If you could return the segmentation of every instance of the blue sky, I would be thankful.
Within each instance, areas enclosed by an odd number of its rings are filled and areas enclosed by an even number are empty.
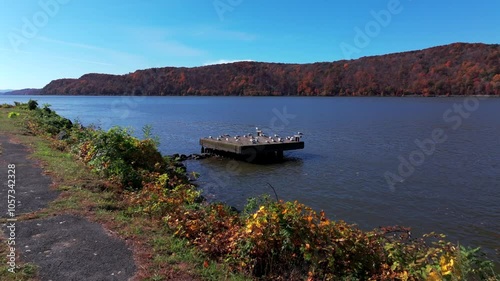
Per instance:
[[[66,78],[76,78],[86,73],[102,73],[123,74],[150,67],[182,66],[191,67],[230,61],[247,60],[271,62],[304,63],[323,61],[331,61],[419,49],[456,42],[467,42],[500,43],[500,0],[458,1],[404,0],[360,0],[356,1],[326,0],[307,1],[221,0],[110,0],[106,1],[82,0],[0,0],[0,89],[17,89],[31,87],[42,87],[53,79]]]

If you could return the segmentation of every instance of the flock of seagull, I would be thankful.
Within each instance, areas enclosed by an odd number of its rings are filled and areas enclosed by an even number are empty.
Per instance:
[[[273,143],[282,143],[286,141],[297,141],[303,137],[303,133],[299,132],[294,136],[288,136],[283,138],[276,134],[273,136],[268,136],[261,131],[260,131],[258,127],[256,129],[258,135],[254,137],[251,133],[241,136],[237,135],[231,138],[232,137],[228,134],[221,135],[215,138],[218,141],[229,141],[233,139],[237,142],[240,142],[241,139],[248,140],[253,144],[264,143],[268,144]],[[208,139],[215,139],[209,135]]]

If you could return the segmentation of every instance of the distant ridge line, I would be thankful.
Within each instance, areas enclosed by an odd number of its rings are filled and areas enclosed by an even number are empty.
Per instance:
[[[195,67],[170,67],[146,69],[123,75],[98,74],[92,73],[84,75],[77,79],[60,79],[52,81],[41,90],[39,94],[52,95],[133,95],[156,96],[333,96],[404,96],[408,95],[427,96],[471,95],[500,95],[500,44],[464,43],[455,43],[421,50],[359,58],[355,60],[347,60],[304,64],[270,63],[248,61]]]

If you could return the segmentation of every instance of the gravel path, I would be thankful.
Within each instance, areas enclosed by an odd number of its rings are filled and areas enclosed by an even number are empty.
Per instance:
[[[7,195],[8,186],[7,182],[8,164],[15,164],[15,197],[17,202],[16,211],[16,215],[19,215],[39,210],[47,206],[49,202],[54,200],[58,197],[59,192],[50,188],[52,181],[49,177],[44,175],[42,170],[36,161],[28,158],[29,152],[27,148],[23,145],[14,143],[5,135],[0,135],[1,154],[0,155],[0,218],[7,218]]]
[[[42,281],[46,280],[59,281],[83,280],[87,281],[126,280],[131,279],[136,270],[132,252],[123,241],[108,234],[100,224],[90,222],[84,218],[70,215],[60,215],[47,218],[15,222],[16,230],[16,249],[22,260],[26,262],[31,262],[39,266],[39,276]],[[12,142],[6,135],[0,135],[1,152],[0,157],[0,211],[2,219],[7,217],[7,194],[8,186],[7,182],[8,164],[16,164],[16,216],[39,210],[45,207],[58,196],[59,192],[51,189],[52,180],[43,174],[42,170],[34,160],[29,159],[29,151],[25,146]],[[2,230],[7,234],[7,227],[3,225]]]

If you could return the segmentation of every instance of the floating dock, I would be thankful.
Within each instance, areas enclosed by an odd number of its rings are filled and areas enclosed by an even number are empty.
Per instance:
[[[251,134],[240,136],[223,135],[216,137],[201,138],[199,142],[202,147],[201,150],[202,153],[208,153],[241,157],[248,161],[252,161],[258,158],[274,158],[283,159],[283,151],[302,149],[305,147],[304,143],[301,139],[303,134],[299,133],[291,137],[282,138],[276,135],[272,136],[267,136],[258,129],[256,137]]]

